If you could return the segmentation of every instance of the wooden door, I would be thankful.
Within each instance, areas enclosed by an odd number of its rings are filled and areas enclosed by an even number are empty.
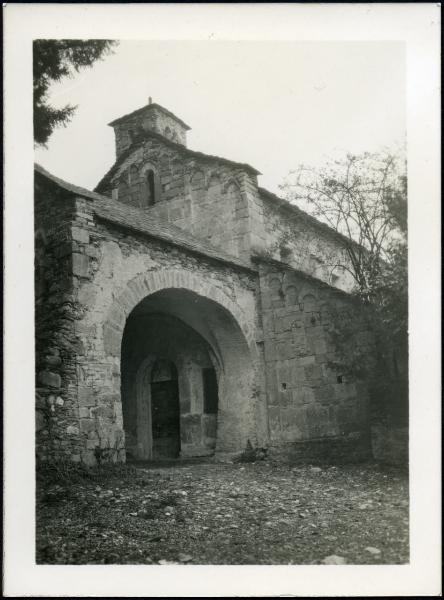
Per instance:
[[[180,451],[180,415],[178,385],[177,379],[156,382],[151,383],[152,436],[153,448],[153,459],[170,458],[178,458]]]

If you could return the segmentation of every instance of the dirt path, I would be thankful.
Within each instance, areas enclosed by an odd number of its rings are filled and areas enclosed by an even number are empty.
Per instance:
[[[182,466],[126,468],[114,473],[102,474],[67,485],[55,484],[39,486],[37,506],[37,561],[41,563],[64,564],[94,564],[98,563],[149,564],[187,563],[192,564],[320,564],[328,556],[337,555],[350,564],[398,564],[408,562],[408,479],[405,473],[372,465],[325,467],[300,466],[292,468],[261,462],[252,464],[186,464]]]

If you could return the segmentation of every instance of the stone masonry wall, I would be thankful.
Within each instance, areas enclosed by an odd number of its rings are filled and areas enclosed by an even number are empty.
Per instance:
[[[73,422],[73,438],[79,451],[79,459],[88,464],[96,463],[97,457],[124,460],[124,434],[121,399],[121,343],[126,318],[137,303],[151,293],[164,288],[178,288],[189,289],[207,299],[211,308],[204,322],[213,328],[208,332],[219,350],[225,371],[221,381],[221,400],[218,421],[218,443],[221,451],[242,450],[248,438],[254,441],[265,436],[264,411],[261,407],[265,400],[265,391],[254,388],[255,374],[259,369],[255,339],[256,333],[256,283],[252,274],[194,256],[179,249],[94,219],[92,202],[89,206],[88,221],[84,223],[79,234],[82,239],[79,250],[84,259],[81,265],[81,285],[74,289],[73,300],[76,311],[73,326],[74,335],[80,341],[74,368],[76,377],[69,390],[78,401],[78,406],[72,405],[70,416]]]
[[[116,146],[116,154],[118,158],[131,144],[135,135],[139,133],[141,129],[144,130],[152,130],[162,135],[175,142],[186,146],[186,131],[176,120],[162,111],[157,109],[152,109],[137,113],[114,126]]]
[[[343,294],[281,263],[262,260],[250,270],[232,266],[119,226],[95,215],[93,198],[66,192],[37,174],[36,203],[36,272],[37,434],[39,458],[46,459],[63,456],[92,465],[99,459],[125,460],[125,440],[121,395],[121,347],[125,323],[138,303],[158,292],[171,290],[180,295],[163,297],[159,306],[189,325],[209,344],[219,369],[219,406],[216,449],[217,453],[241,451],[248,440],[258,446],[272,445],[273,451],[296,455],[329,453],[334,446],[336,454],[363,455],[368,451],[368,408],[366,385],[346,379],[328,366],[335,355],[328,333],[331,309],[339,307],[355,319],[351,303]],[[248,202],[248,224],[255,223],[249,208],[254,204],[259,221],[263,216],[254,181],[245,175],[243,193]],[[225,194],[230,194],[230,181],[212,172],[202,201],[210,196],[215,207],[218,195],[211,190],[226,183]],[[153,159],[144,146],[129,157],[127,166]],[[156,165],[172,165],[174,157],[161,153]],[[171,200],[186,197],[176,190],[171,192]],[[366,339],[357,320],[357,337]],[[261,229],[252,227],[260,240]],[[207,186],[208,173],[203,173]]]
[[[138,406],[138,381],[143,380],[143,395],[146,402],[150,396],[150,377],[143,379],[144,374],[140,370],[153,365],[155,360],[159,358],[173,362],[178,372],[180,418],[181,456],[194,456],[213,454],[216,443],[216,414],[204,414],[203,368],[213,368],[207,343],[192,329],[179,320],[167,315],[158,313],[133,315],[128,321],[124,335],[122,350],[122,399],[127,455],[129,451],[133,457],[138,458],[138,433],[141,421],[145,422],[146,427],[150,427],[150,418],[145,418],[146,407],[141,410]]]
[[[271,253],[272,258],[283,261],[293,267],[334,286],[345,291],[351,291],[354,281],[349,272],[335,265],[350,265],[342,243],[331,235],[310,224],[289,208],[282,208],[272,200],[262,197],[264,221],[266,236],[266,247]]]
[[[36,446],[39,460],[56,459],[66,457],[74,461],[80,461],[81,447],[79,436],[79,412],[76,385],[77,358],[83,351],[83,344],[76,335],[74,323],[82,315],[73,299],[86,274],[85,267],[90,257],[85,253],[86,230],[91,226],[91,216],[86,210],[87,200],[74,197],[48,182],[36,174],[35,211],[35,329],[36,351]]]
[[[342,454],[349,458],[360,455],[364,456],[369,452],[368,441],[369,424],[367,390],[364,384],[346,379],[330,367],[330,363],[335,357],[335,351],[328,334],[332,311],[343,311],[347,318],[356,318],[358,336],[362,335],[362,343],[366,342],[366,332],[359,330],[359,320],[350,302],[337,292],[288,268],[262,262],[260,268],[260,278],[264,339],[264,350],[268,406],[270,444],[279,452],[284,448],[287,455],[296,457],[311,456],[338,457]]]
[[[125,159],[113,175],[107,187],[100,191],[124,203],[147,210],[153,215],[176,225],[238,257],[249,259],[251,245],[263,244],[264,237],[260,202],[258,198],[256,178],[244,170],[213,159],[197,159],[163,143],[156,138],[147,140]],[[155,206],[147,207],[146,177],[147,169],[153,169],[160,183]]]

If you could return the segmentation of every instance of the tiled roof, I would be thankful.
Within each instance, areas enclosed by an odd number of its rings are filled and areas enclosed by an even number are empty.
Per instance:
[[[170,111],[166,109],[160,105],[155,103],[152,103],[125,115],[114,120],[107,125],[113,126],[131,117],[135,116],[144,112],[151,109],[157,109],[161,111],[170,117],[174,119],[180,124],[187,130],[192,129],[185,122],[180,119]]]
[[[216,161],[230,166],[248,171],[255,175],[260,175],[260,172],[248,164],[236,162],[228,159],[191,150],[182,145],[172,141],[158,133],[149,130],[139,133],[135,138],[133,142],[119,157],[114,164],[97,185],[94,190],[98,192],[105,190],[114,175],[120,166],[131,154],[135,150],[142,145],[146,139],[152,138],[157,139],[166,145],[174,149],[184,156],[204,160]]]
[[[161,220],[138,208],[129,206],[99,194],[74,185],[52,175],[39,165],[35,163],[35,173],[54,183],[63,189],[76,195],[94,200],[92,207],[95,214],[100,218],[119,226],[147,236],[162,240],[170,244],[209,258],[238,267],[252,271],[256,271],[255,267],[244,261],[196,237],[184,230],[167,222]]]

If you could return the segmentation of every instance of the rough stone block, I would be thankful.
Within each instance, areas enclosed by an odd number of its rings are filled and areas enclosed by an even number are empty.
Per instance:
[[[305,375],[304,368],[298,365],[298,361],[293,359],[290,363],[290,380],[292,387],[296,387],[300,386],[305,380]]]
[[[86,255],[78,253],[72,253],[72,270],[73,274],[79,277],[88,277],[89,273],[89,259]]]
[[[265,340],[264,345],[265,361],[267,362],[271,362],[276,360],[277,359],[275,342],[271,340]]]
[[[83,244],[88,244],[89,242],[89,234],[88,230],[79,227],[73,226],[71,232],[72,230],[72,238],[76,241]]]
[[[298,387],[298,388],[294,389],[291,391],[292,403],[295,405],[302,405],[304,402],[304,392],[302,388]]]
[[[55,255],[59,258],[63,258],[63,257],[71,255],[71,254],[75,249],[72,242],[64,242],[59,244],[55,250]]]
[[[301,422],[300,415],[300,411],[291,407],[281,409],[281,414],[282,432],[286,441],[291,441],[295,440],[300,439],[301,435],[299,427]]]
[[[323,378],[322,377],[322,372],[321,368],[317,365],[313,364],[314,365],[309,365],[304,368],[305,373],[305,377],[307,381],[318,381]]]
[[[60,388],[61,384],[61,376],[58,374],[46,370],[39,373],[39,377],[40,383],[45,386],[57,388]]]
[[[88,307],[93,307],[97,292],[96,286],[87,283],[80,286],[78,293],[78,301],[82,304]]]
[[[217,428],[217,419],[216,415],[202,415],[203,436],[212,439],[216,438]]]
[[[96,463],[96,461],[94,453],[91,449],[86,451],[82,452],[81,458],[82,462],[88,466],[94,466]]]
[[[99,249],[95,246],[90,244],[85,249],[85,254],[90,257],[94,259],[98,259],[100,255],[100,253]]]
[[[62,361],[61,360],[60,356],[49,355],[45,357],[45,361],[48,366],[60,366]]]
[[[306,366],[315,364],[316,360],[316,358],[314,355],[310,355],[310,356],[301,357],[299,360],[299,365],[302,366]]]
[[[106,323],[103,328],[103,333],[105,350],[112,356],[120,356],[121,342],[122,334]]]
[[[279,407],[273,406],[269,406],[268,414],[269,418],[269,422],[270,434],[273,439],[279,439],[281,430],[280,417],[280,411]]]
[[[88,433],[94,430],[95,430],[95,423],[94,419],[80,419],[80,431],[83,433]]]
[[[285,389],[285,390],[281,388],[278,393],[279,399],[279,404],[281,407],[285,407],[290,406],[293,404],[293,398],[292,393],[290,389]]]
[[[186,415],[181,418],[181,439],[184,443],[191,444],[201,444],[202,434],[201,415]]]
[[[315,400],[315,393],[313,389],[307,386],[302,387],[303,393],[303,400],[304,404],[311,404],[316,401]]]
[[[274,331],[274,317],[272,312],[271,311],[267,311],[263,316],[263,324],[264,334],[267,336],[272,335]]]
[[[78,398],[80,407],[85,407],[94,406],[96,402],[95,400],[95,396],[94,392],[92,388],[84,387],[78,387]]]
[[[101,405],[103,406],[91,407],[90,412],[91,416],[93,416],[111,418],[114,416],[114,412],[112,408],[105,406]]]

